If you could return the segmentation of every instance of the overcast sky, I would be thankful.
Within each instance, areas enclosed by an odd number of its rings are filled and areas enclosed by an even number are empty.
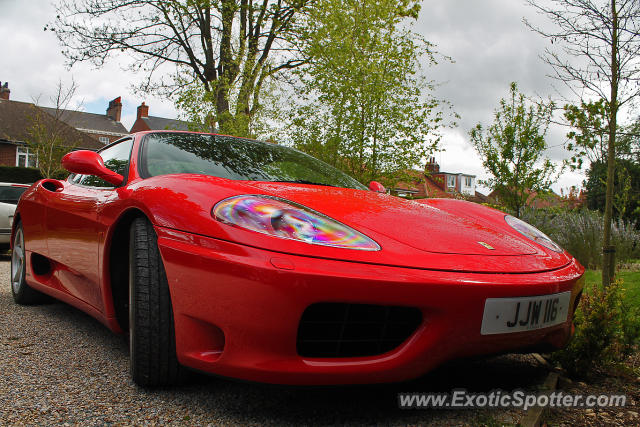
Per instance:
[[[436,45],[441,53],[452,57],[456,63],[444,63],[425,70],[428,77],[444,84],[438,88],[437,96],[450,101],[454,109],[461,117],[458,128],[448,131],[442,142],[443,152],[435,155],[443,171],[475,174],[480,178],[486,177],[480,159],[468,141],[468,130],[477,123],[490,124],[499,99],[508,95],[509,82],[516,81],[524,94],[544,96],[554,95],[553,82],[547,75],[551,72],[539,57],[548,42],[525,27],[521,18],[538,19],[531,9],[525,5],[523,0],[424,0],[421,14],[414,29]],[[150,107],[149,115],[176,118],[177,113],[171,102],[151,96],[141,97],[132,91],[131,86],[142,77],[121,70],[117,60],[113,60],[99,70],[88,64],[79,64],[68,70],[53,32],[44,32],[43,27],[55,17],[51,0],[0,0],[0,82],[9,82],[12,100],[29,102],[39,97],[41,104],[50,105],[49,99],[59,79],[68,84],[73,77],[78,87],[75,103],[81,104],[84,111],[104,114],[109,100],[121,95],[123,103],[122,122],[128,130],[135,119],[137,106],[144,100]],[[550,158],[559,160],[566,156],[563,148],[565,129],[551,129],[547,136]],[[553,187],[556,192],[581,183],[584,178],[582,174],[566,172]]]

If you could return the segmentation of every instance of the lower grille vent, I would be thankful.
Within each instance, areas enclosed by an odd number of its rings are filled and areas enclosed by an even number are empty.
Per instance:
[[[317,303],[308,307],[303,314],[299,325],[297,341],[297,351],[300,356],[307,357],[329,358],[334,357],[359,357],[379,355],[395,349],[414,333],[422,321],[422,312],[417,308],[411,307],[337,303]]]

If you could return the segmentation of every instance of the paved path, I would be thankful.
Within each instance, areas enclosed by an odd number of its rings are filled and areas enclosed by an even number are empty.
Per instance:
[[[368,424],[492,425],[497,422],[517,423],[522,415],[521,411],[489,410],[400,410],[397,406],[397,393],[408,391],[426,392],[437,391],[448,392],[459,387],[474,391],[488,391],[495,389],[534,388],[544,377],[546,373],[531,356],[512,356],[446,366],[416,381],[402,384],[367,386],[305,388],[262,385],[204,376],[197,377],[191,384],[177,388],[148,391],[136,387],[129,378],[127,342],[124,337],[115,335],[89,316],[60,302],[28,307],[15,305],[11,296],[9,280],[9,257],[0,255],[0,425],[32,424],[47,425],[128,425],[132,424],[231,425]]]

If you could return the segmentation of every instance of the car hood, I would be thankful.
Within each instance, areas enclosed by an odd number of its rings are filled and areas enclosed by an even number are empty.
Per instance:
[[[491,219],[468,215],[460,215],[429,204],[419,203],[388,195],[371,192],[319,186],[298,186],[267,183],[251,183],[253,187],[285,199],[296,202],[336,219],[358,230],[371,230],[417,249],[434,253],[481,255],[494,256],[536,254],[537,250],[533,243],[525,240],[516,231],[496,228],[495,221],[504,221],[499,217]]]
[[[508,226],[504,220],[504,213],[473,203],[448,199],[430,199],[425,202],[416,202],[369,191],[300,184],[229,180],[215,177],[183,174],[160,176],[142,180],[121,190],[122,194],[131,192],[133,203],[148,214],[156,225],[238,243],[275,252],[335,260],[424,269],[481,273],[523,273],[555,270],[568,264],[573,258],[566,253],[556,253],[532,242]],[[298,241],[281,239],[222,223],[213,219],[211,212],[216,203],[228,197],[249,194],[274,196],[300,204],[326,215],[367,235],[380,245],[381,251],[368,251],[313,245]]]

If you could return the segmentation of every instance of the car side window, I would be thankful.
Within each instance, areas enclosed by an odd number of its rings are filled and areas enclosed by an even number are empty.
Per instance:
[[[0,202],[5,203],[17,205],[18,202],[22,194],[26,191],[28,187],[16,186],[9,185],[5,186],[0,186]]]
[[[109,147],[99,152],[107,168],[121,175],[126,177],[128,169],[130,154],[133,143],[133,139],[128,139],[115,145]],[[113,187],[113,184],[109,183],[98,177],[90,175],[83,175],[76,181],[75,177],[73,181],[81,185],[96,187]]]

